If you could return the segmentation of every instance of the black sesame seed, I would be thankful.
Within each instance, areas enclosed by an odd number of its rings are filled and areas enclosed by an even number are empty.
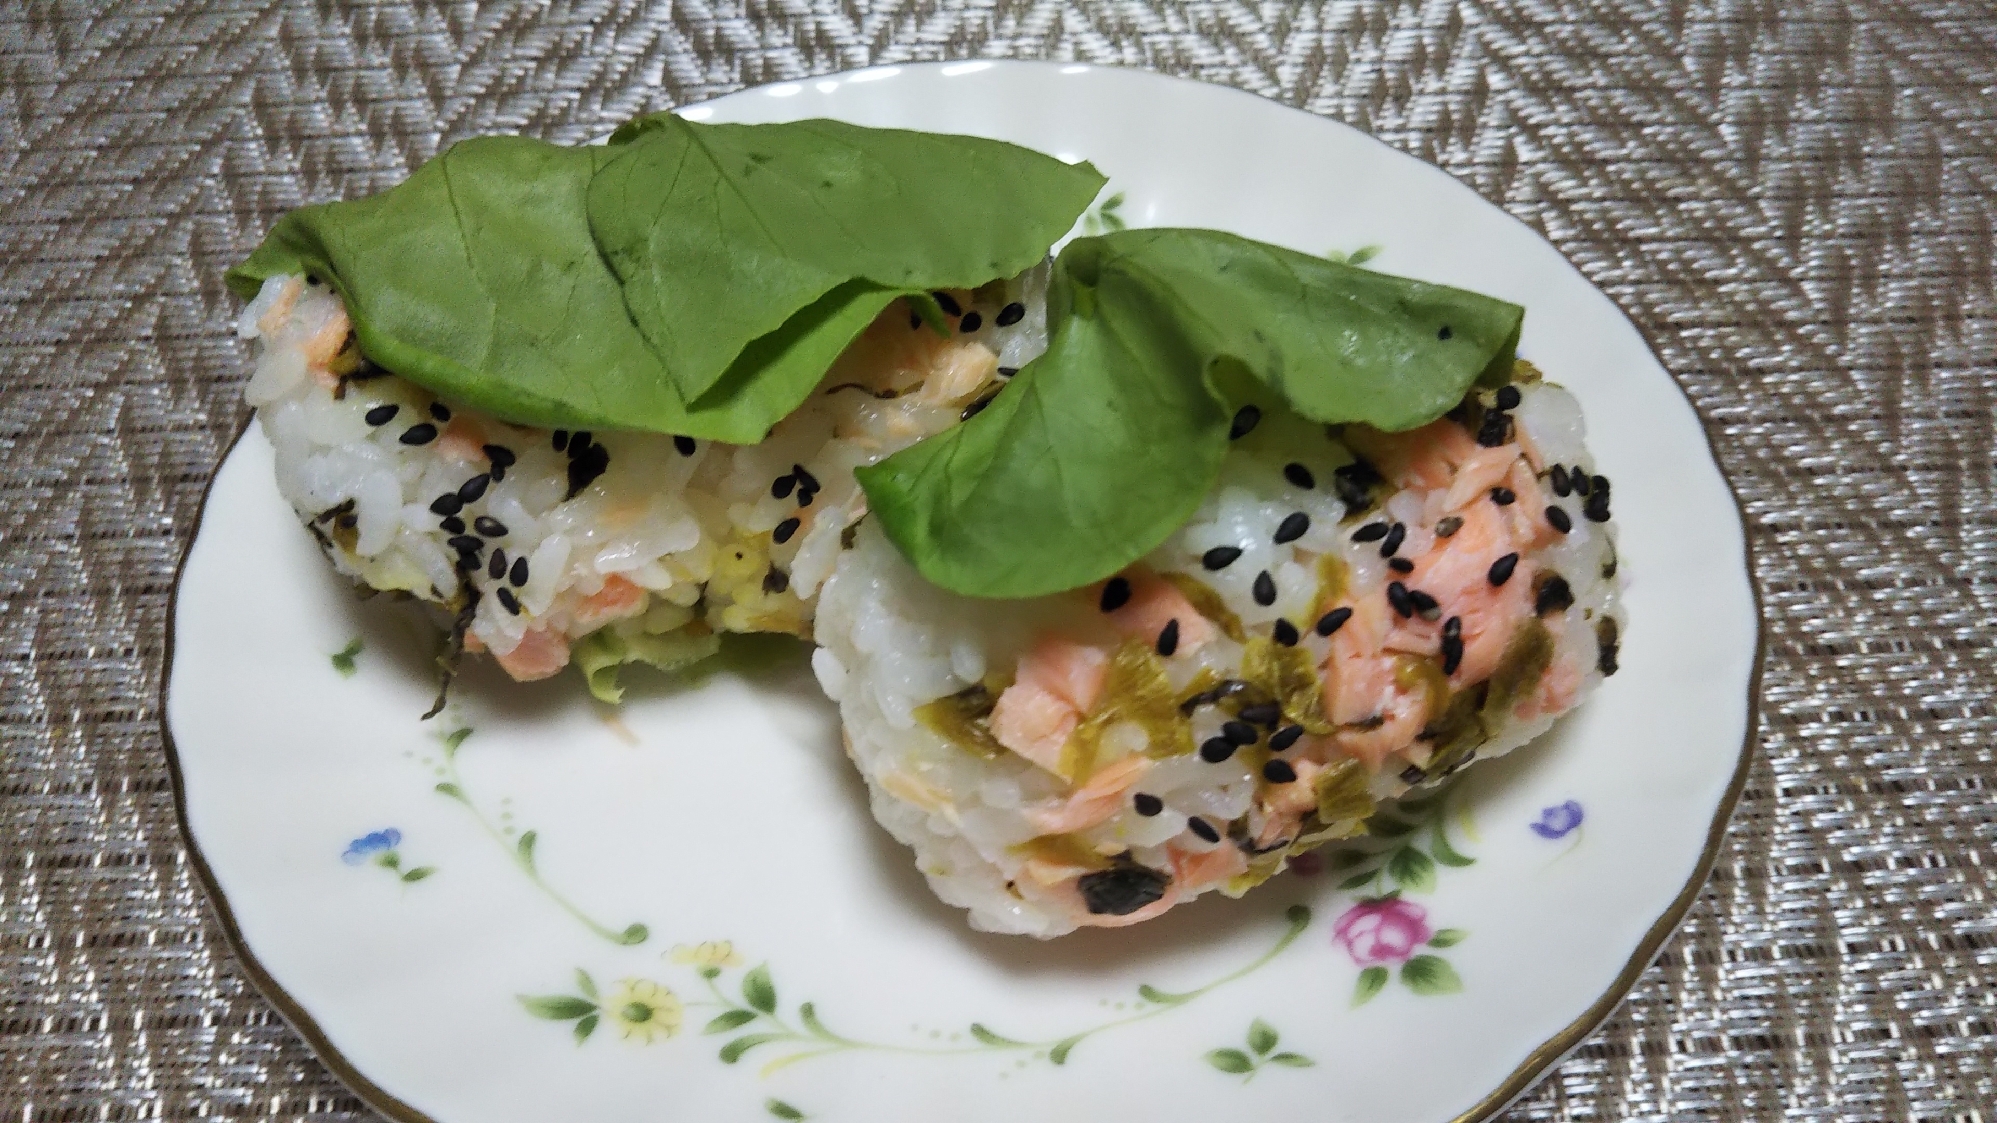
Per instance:
[[[452,415],[450,409],[442,403],[433,401],[428,408],[429,415],[439,422],[448,422]]]
[[[1599,523],[1608,521],[1610,517],[1609,500],[1608,492],[1598,487],[1585,501],[1583,507],[1583,515],[1590,521]]]
[[[958,316],[962,314],[962,308],[955,298],[947,292],[941,291],[935,291],[930,294],[945,314],[952,316]]]
[[[1177,618],[1172,618],[1161,630],[1155,643],[1155,650],[1162,657],[1170,657],[1176,653],[1180,636],[1180,628]]]
[[[1448,325],[1444,325],[1439,328],[1437,335],[1438,340],[1447,341],[1451,339],[1453,334],[1451,329]]]
[[[568,453],[572,457],[578,457],[584,455],[590,447],[593,435],[589,430],[575,432],[569,439]]]
[[[1505,487],[1499,486],[1491,488],[1489,495],[1492,501],[1499,506],[1506,506],[1515,502],[1517,498],[1516,493]]]
[[[773,541],[779,544],[787,543],[801,526],[801,520],[793,516],[778,523],[772,532]]]
[[[1221,763],[1232,757],[1238,747],[1225,736],[1214,736],[1203,742],[1200,751],[1201,758],[1210,763]]]
[[[1242,406],[1235,415],[1230,426],[1229,440],[1237,440],[1249,434],[1259,423],[1262,415],[1260,409],[1253,404]]]
[[[796,477],[789,475],[784,475],[775,479],[771,485],[770,492],[772,498],[781,500],[789,497],[797,484]]]
[[[1431,619],[1436,618],[1430,614],[1438,613],[1439,602],[1431,595],[1420,589],[1409,589],[1407,593],[1408,601],[1415,611],[1427,618]]]
[[[1315,488],[1315,480],[1314,476],[1307,467],[1300,463],[1292,462],[1285,465],[1283,472],[1287,481],[1299,488],[1308,490]]]
[[[1240,720],[1267,727],[1272,727],[1281,720],[1282,715],[1280,706],[1273,702],[1252,704],[1242,707],[1238,715]]]
[[[1162,800],[1157,796],[1145,793],[1138,793],[1133,796],[1133,808],[1140,815],[1146,817],[1153,817],[1162,812],[1164,805]]]
[[[1295,646],[1301,638],[1296,626],[1286,619],[1279,618],[1273,625],[1273,638],[1278,645],[1285,646]]]
[[[1561,534],[1568,534],[1572,529],[1572,520],[1564,508],[1557,506],[1548,506],[1546,510],[1546,516],[1549,523]]]
[[[1411,785],[1420,783],[1427,778],[1427,772],[1418,766],[1411,764],[1398,775],[1403,782]]]
[[[1100,610],[1106,613],[1116,611],[1129,602],[1132,594],[1131,584],[1127,578],[1119,576],[1108,579],[1103,588],[1099,602]]]
[[[1598,475],[1591,478],[1592,488],[1595,493],[1606,495],[1611,489],[1609,478]]]
[[[694,438],[682,435],[676,435],[673,439],[673,443],[676,450],[681,456],[690,457],[696,454],[697,448],[697,443]]]
[[[960,414],[960,421],[968,421],[984,411],[998,395],[996,387],[992,392],[980,396],[964,407]]]
[[[1396,522],[1391,528],[1379,548],[1380,555],[1384,558],[1394,556],[1406,538],[1406,529],[1404,524]]]
[[[1389,525],[1382,522],[1373,522],[1363,526],[1353,533],[1352,540],[1360,543],[1375,541],[1385,538],[1390,530]]]
[[[1537,614],[1544,615],[1553,612],[1565,611],[1575,603],[1571,587],[1565,578],[1556,574],[1550,577],[1540,585],[1535,600],[1535,610]]]
[[[528,559],[525,555],[515,558],[509,572],[508,578],[513,586],[523,586],[528,582],[530,573]]]
[[[455,535],[464,534],[466,526],[463,520],[455,516],[451,516],[441,520],[440,527],[449,534]]]
[[[504,548],[496,548],[491,555],[487,568],[488,575],[492,580],[497,580],[503,577],[507,570],[507,557]]]
[[[1444,637],[1460,637],[1462,630],[1462,621],[1460,616],[1452,616],[1443,624],[1442,633]]]
[[[491,475],[484,473],[472,477],[464,482],[458,490],[457,497],[461,502],[467,504],[475,502],[483,496],[491,482]]]
[[[1323,615],[1315,624],[1314,629],[1321,637],[1328,637],[1338,631],[1353,615],[1353,609],[1349,607],[1342,607],[1330,611]]]
[[[975,333],[983,327],[983,318],[979,312],[973,310],[963,314],[959,324],[959,330],[963,333]]]
[[[815,492],[822,490],[822,486],[815,476],[801,465],[793,464],[792,474],[797,481],[797,485],[800,489]]]
[[[1013,302],[1007,304],[1000,310],[995,319],[997,325],[1001,327],[1008,327],[1019,322],[1025,316],[1026,309],[1023,303]]]
[[[1483,447],[1499,447],[1507,443],[1509,433],[1510,419],[1503,411],[1493,410],[1485,413],[1477,434],[1477,443]]]
[[[1398,556],[1388,560],[1388,568],[1396,573],[1405,574],[1412,573],[1415,567],[1414,562],[1407,558]]]
[[[485,544],[481,538],[468,535],[455,535],[447,540],[447,545],[462,553],[475,553],[481,551]]]
[[[1447,538],[1452,536],[1460,530],[1463,524],[1463,518],[1455,516],[1448,516],[1438,521],[1434,531],[1436,537]]]
[[[513,466],[516,462],[516,456],[509,448],[495,444],[485,444],[482,449],[491,465],[497,469],[504,469]]]
[[[489,516],[482,515],[473,520],[473,527],[480,535],[490,538],[502,537],[508,535],[508,528],[501,522]]]
[[[356,514],[350,512],[339,515],[335,520],[335,526],[341,529],[353,529],[357,527],[358,519]]]
[[[797,494],[797,502],[800,507],[810,507],[815,500],[817,492],[800,488]]]
[[[1252,725],[1244,721],[1230,720],[1223,723],[1221,727],[1221,735],[1237,746],[1246,746],[1254,744],[1259,738],[1259,734]]]
[[[412,446],[420,446],[428,443],[437,437],[438,431],[435,425],[425,422],[413,426],[403,432],[398,438],[401,443]]]
[[[458,514],[464,503],[456,493],[447,492],[435,498],[429,506],[429,510],[436,515],[447,517]]]
[[[996,369],[998,376],[1003,379],[1009,379],[1017,375],[1019,368],[1002,366]]]
[[[1386,481],[1371,465],[1363,461],[1356,461],[1333,470],[1333,488],[1339,499],[1344,503],[1346,518],[1356,517],[1371,504],[1373,489]]]
[[[1507,385],[1497,391],[1495,397],[1496,404],[1499,409],[1508,411],[1516,409],[1522,403],[1522,394],[1515,386]]]
[[[1274,604],[1277,597],[1277,590],[1272,576],[1265,570],[1258,573],[1252,584],[1251,592],[1256,603],[1266,607]]]
[[[518,615],[521,611],[521,606],[510,588],[502,586],[496,591],[496,596],[500,604],[512,615]]]
[[[1409,591],[1404,584],[1398,581],[1389,582],[1386,594],[1390,604],[1396,613],[1403,618],[1408,618],[1414,615],[1415,610],[1411,601]]]
[[[1302,737],[1305,731],[1301,726],[1292,724],[1273,733],[1269,738],[1268,746],[1271,750],[1279,752],[1288,750]]]
[[[1519,560],[1519,555],[1514,552],[1505,555],[1493,562],[1487,573],[1488,581],[1495,587],[1501,587],[1512,577]]]
[[[1243,552],[1240,548],[1231,546],[1217,546],[1206,551],[1202,556],[1202,564],[1208,571],[1218,571],[1226,568],[1239,558]]]
[[[1552,489],[1556,495],[1563,498],[1569,496],[1572,492],[1573,486],[1565,467],[1556,463],[1550,470],[1550,482]]]
[[[567,470],[568,489],[564,498],[572,498],[605,472],[610,464],[610,453],[602,444],[588,445],[581,454],[576,456],[569,462]],[[571,447],[572,454],[577,446],[573,441]]]
[[[1217,843],[1220,839],[1220,835],[1216,828],[1203,818],[1195,816],[1189,819],[1188,826],[1198,837],[1210,843]]]
[[[365,421],[371,426],[379,427],[386,424],[394,418],[399,411],[399,406],[391,403],[376,406],[368,410],[364,416]]]
[[[569,441],[569,434],[567,430],[557,429],[551,434],[551,441],[553,449],[558,452],[566,451]]]
[[[1309,530],[1310,520],[1308,513],[1298,511],[1289,515],[1280,523],[1273,538],[1276,544],[1286,544],[1302,537]]]
[[[1296,781],[1297,774],[1293,766],[1286,761],[1278,759],[1272,759],[1264,763],[1262,771],[1263,778],[1268,782],[1274,784],[1287,784]]]
[[[1591,479],[1581,466],[1575,465],[1569,469],[1570,481],[1575,493],[1584,496],[1589,495],[1592,489]]]
[[[789,586],[789,578],[787,573],[779,569],[772,567],[763,579],[762,586],[763,591],[768,594],[776,594],[784,592]]]
[[[1441,650],[1443,657],[1443,674],[1452,676],[1460,666],[1464,652],[1463,640],[1459,636],[1445,635],[1441,642]]]

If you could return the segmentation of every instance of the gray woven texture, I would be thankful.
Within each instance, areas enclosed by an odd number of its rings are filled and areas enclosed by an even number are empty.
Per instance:
[[[314,4],[151,0],[110,9],[17,0],[0,7],[0,769],[0,1117],[16,1120],[372,1119],[247,984],[205,905],[177,835],[156,723],[167,598],[203,486],[240,420],[245,353],[227,333],[222,272],[285,207],[385,186],[452,139],[497,130],[582,141],[637,110],[880,61],[977,56],[1055,57],[1144,66],[1248,89],[1358,125],[1448,170],[1543,231],[1632,314],[1696,404],[1743,499],[1767,604],[1762,748],[1716,873],[1683,928],[1616,1015],[1514,1109],[1512,1119],[1997,1119],[1997,777],[1992,735],[1993,383],[1997,383],[1997,16],[1985,0],[1391,0],[1035,3],[842,0]]]

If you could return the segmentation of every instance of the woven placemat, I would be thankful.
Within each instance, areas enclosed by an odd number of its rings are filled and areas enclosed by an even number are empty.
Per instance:
[[[175,828],[156,715],[169,582],[204,484],[241,419],[245,352],[223,328],[234,307],[220,275],[286,207],[385,187],[451,139],[499,130],[581,142],[634,112],[756,84],[886,61],[969,56],[1053,57],[1140,66],[1237,86],[1352,123],[1447,169],[1547,234],[1638,320],[1700,411],[1745,505],[1767,606],[1762,749],[1714,877],[1680,932],[1616,1015],[1513,1110],[1512,1119],[1990,1120],[1997,1097],[1997,764],[1993,764],[1993,386],[1997,386],[1997,17],[1986,0],[1363,0],[1050,3],[916,0],[548,0],[534,4],[154,1],[101,6],[16,0],[0,10],[0,733],[0,1117],[13,1120],[372,1119],[247,984],[207,910]]]

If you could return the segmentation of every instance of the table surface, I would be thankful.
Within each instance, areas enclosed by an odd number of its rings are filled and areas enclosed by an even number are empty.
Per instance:
[[[635,113],[760,83],[890,61],[1033,56],[1147,67],[1242,88],[1351,123],[1448,170],[1549,237],[1640,323],[1701,414],[1742,501],[1758,564],[1768,646],[1759,755],[1717,870],[1682,928],[1615,1015],[1506,1116],[1516,1120],[1990,1120],[1997,1089],[1997,788],[1989,662],[1997,598],[1992,395],[1997,382],[1997,12],[1984,0],[1225,0],[1053,3],[1030,0],[543,0],[539,4],[139,0],[110,7],[17,0],[0,11],[0,1092],[0,1117],[17,1120],[374,1119],[250,987],[208,910],[176,830],[157,720],[168,590],[204,485],[242,419],[245,360],[221,274],[285,208],[385,187],[455,138],[500,131],[582,142]]]

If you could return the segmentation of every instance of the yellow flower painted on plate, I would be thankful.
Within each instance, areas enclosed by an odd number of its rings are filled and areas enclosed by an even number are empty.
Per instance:
[[[732,968],[741,966],[744,962],[729,941],[708,941],[693,945],[677,945],[670,951],[670,958],[675,963],[704,968]]]
[[[605,1023],[619,1031],[624,1039],[644,1044],[672,1037],[682,1026],[684,1011],[681,1001],[669,988],[649,980],[627,978],[619,981],[604,995],[599,1005]]]

